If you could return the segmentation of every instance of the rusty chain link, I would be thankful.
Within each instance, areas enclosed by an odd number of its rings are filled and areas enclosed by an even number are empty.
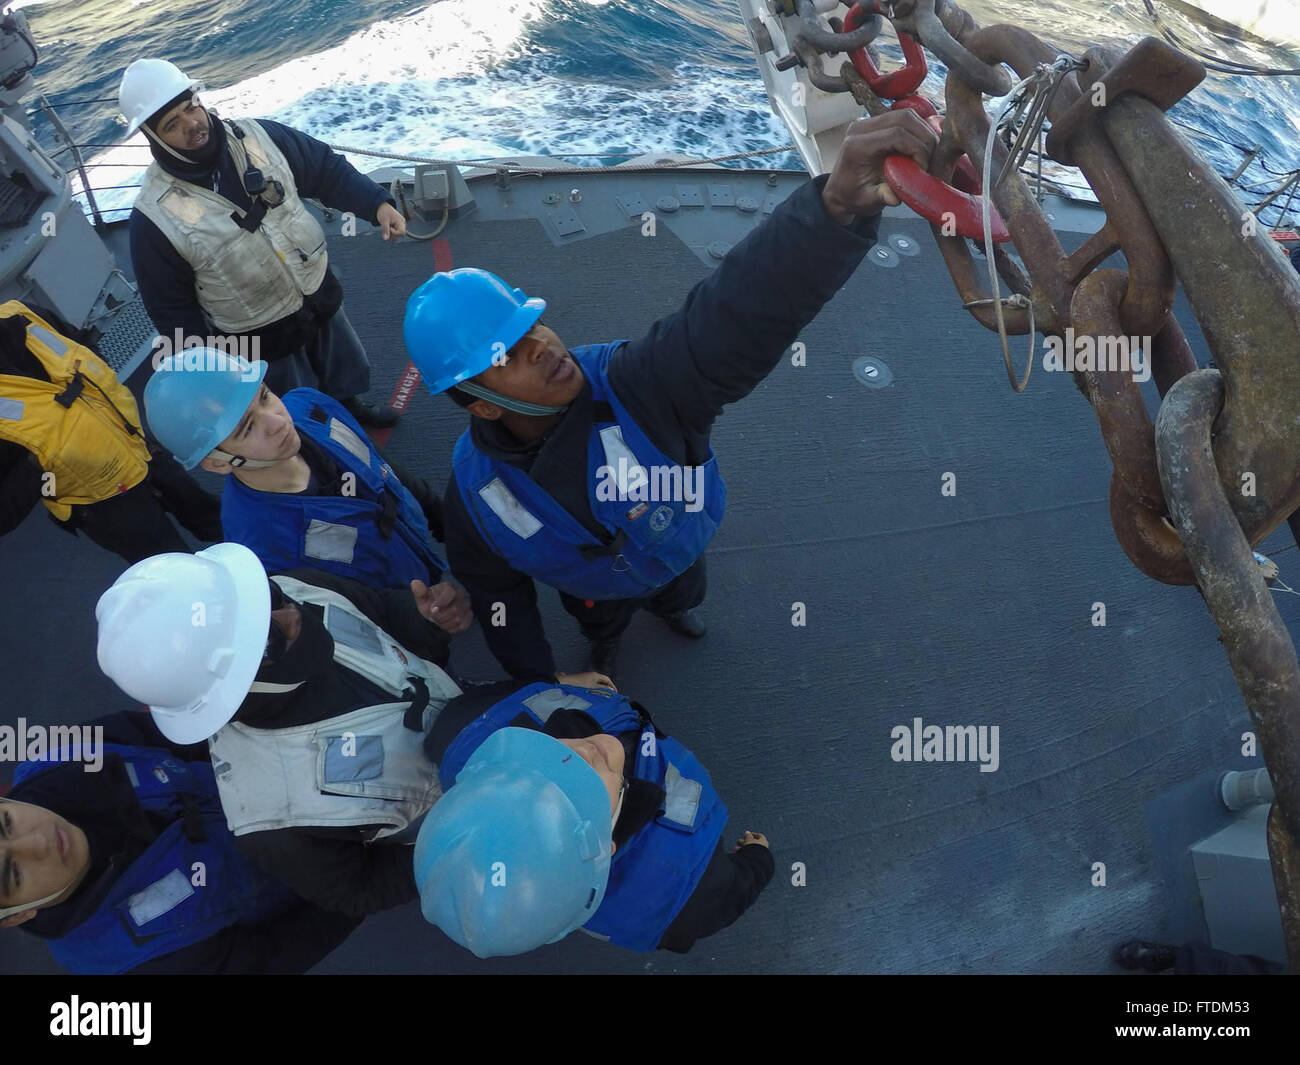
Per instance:
[[[931,217],[932,231],[963,305],[983,326],[1006,333],[1091,343],[1095,355],[1129,354],[1135,340],[1151,353],[1150,365],[1162,402],[1154,425],[1130,363],[1074,371],[1075,381],[1094,409],[1112,465],[1110,514],[1119,544],[1139,570],[1168,585],[1197,584],[1221,632],[1235,678],[1245,698],[1277,796],[1267,835],[1291,968],[1300,968],[1300,664],[1251,551],[1300,505],[1300,280],[1226,183],[1174,130],[1164,113],[1205,79],[1204,65],[1156,38],[1147,37],[1125,53],[1094,46],[1037,103],[1051,123],[1045,154],[1082,171],[1106,216],[1105,224],[1067,255],[1007,148],[994,134],[982,97],[1004,96],[1013,89],[1005,65],[1027,80],[1062,55],[1023,28],[1003,24],[982,29],[951,0],[859,0],[844,23],[855,27],[881,15],[945,62],[947,117],[928,173],[951,184],[964,156],[981,172],[1001,175],[981,190],[1001,216],[1026,270],[992,242],[992,268],[1027,307],[1001,300],[976,268],[966,235],[951,235]],[[1201,372],[1172,309],[1176,279],[1181,284],[1218,368]],[[844,63],[836,91],[849,91],[872,114],[884,113],[889,93],[858,75],[872,65]],[[1116,251],[1122,254],[1127,269],[1097,269]]]

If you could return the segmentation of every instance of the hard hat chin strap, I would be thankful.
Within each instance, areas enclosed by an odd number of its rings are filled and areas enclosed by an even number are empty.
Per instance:
[[[529,416],[546,416],[561,413],[568,409],[568,405],[560,406],[545,406],[507,397],[466,381],[453,386],[459,390],[517,413]]]
[[[194,161],[188,158],[162,140],[147,124],[141,124],[140,129],[147,137],[172,156],[184,163],[190,166],[194,166]]]
[[[246,469],[250,470],[268,468],[279,464],[282,460],[254,460],[231,454],[218,449],[213,449],[208,456],[222,462],[226,462],[236,469]]]
[[[69,890],[66,886],[58,891],[44,898],[32,902],[0,909],[0,919],[2,919],[32,910],[36,910],[60,897]]]

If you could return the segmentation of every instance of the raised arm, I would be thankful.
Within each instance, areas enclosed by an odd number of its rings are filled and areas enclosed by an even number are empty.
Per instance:
[[[763,223],[732,249],[717,268],[693,288],[680,309],[654,323],[646,335],[627,344],[610,358],[609,373],[616,394],[659,447],[679,461],[700,461],[701,455],[681,452],[695,450],[725,405],[745,397],[769,374],[798,335],[847,281],[875,241],[882,207],[899,202],[883,181],[882,163],[890,154],[903,153],[926,165],[937,138],[932,128],[911,111],[901,111],[854,123],[833,171],[800,187]]]

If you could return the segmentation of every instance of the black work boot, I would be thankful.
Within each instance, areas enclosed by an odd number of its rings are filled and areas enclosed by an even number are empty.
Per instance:
[[[614,667],[617,658],[620,642],[620,636],[605,640],[594,640],[590,642],[589,670],[609,675]]]
[[[390,407],[378,405],[355,396],[339,402],[361,425],[377,428],[390,428],[397,424],[401,416],[398,411]]]
[[[1112,955],[1114,962],[1123,968],[1131,970],[1141,969],[1151,973],[1157,973],[1175,966],[1177,946],[1133,939],[1125,942],[1116,947]]]
[[[664,614],[658,615],[672,630],[688,638],[697,639],[703,637],[707,631],[707,627],[694,608],[677,614]]]

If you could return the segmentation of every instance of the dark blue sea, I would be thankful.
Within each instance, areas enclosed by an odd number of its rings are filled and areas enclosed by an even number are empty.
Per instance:
[[[441,0],[425,4],[387,0],[19,0],[42,52],[37,80],[96,163],[94,186],[134,183],[149,156],[141,138],[119,148],[123,130],[115,121],[117,85],[124,67],[136,57],[166,57],[206,83],[205,101],[227,116],[272,116],[331,143],[423,156],[468,158],[517,153],[595,153],[574,162],[613,162],[617,154],[670,149],[708,157],[788,144],[786,130],[770,113],[735,0]],[[1300,165],[1300,79],[1211,76],[1173,114],[1200,133],[1197,142],[1222,174],[1232,171],[1243,157],[1240,148],[1262,145],[1263,155],[1242,180],[1265,183]],[[964,5],[981,24],[1018,23],[1075,55],[1098,40],[1124,46],[1153,31],[1141,0],[974,0]],[[1300,56],[1275,46],[1235,44],[1200,31],[1196,40],[1240,61],[1300,67]],[[941,66],[933,62],[923,93],[942,101]],[[792,153],[747,161],[751,165],[799,167],[798,157]],[[102,203],[129,204],[130,189],[101,192]],[[1186,19],[1169,12],[1169,22],[1187,33],[1198,32]],[[382,160],[351,155],[362,170],[382,165]],[[55,145],[49,126],[37,118],[42,142]],[[1264,220],[1276,223],[1279,211],[1270,208]]]

